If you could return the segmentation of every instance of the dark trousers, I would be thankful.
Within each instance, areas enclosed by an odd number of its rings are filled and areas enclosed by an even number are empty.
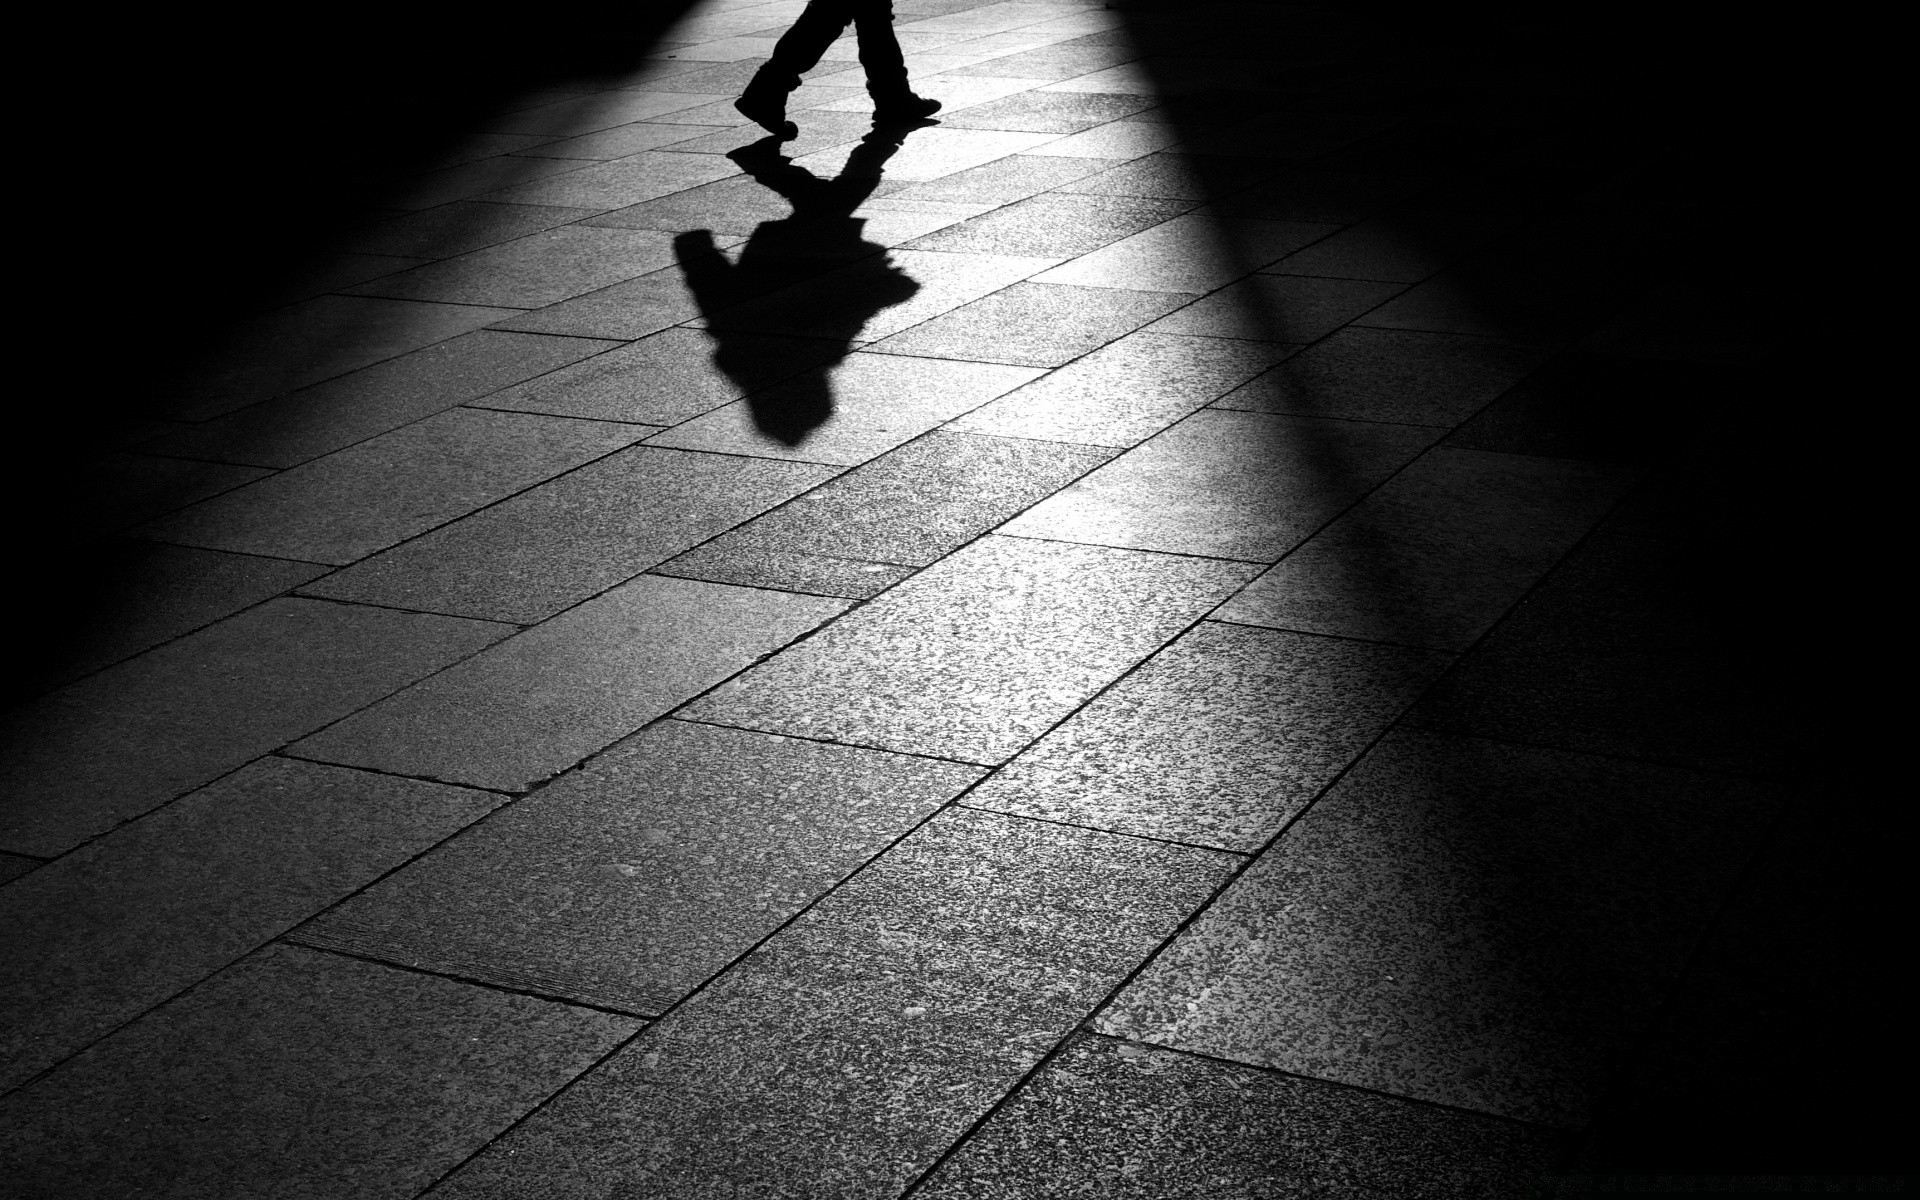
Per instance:
[[[768,63],[759,70],[747,88],[748,94],[776,94],[780,99],[800,85],[800,75],[817,65],[823,53],[851,21],[855,25],[859,57],[867,77],[867,90],[876,101],[894,99],[910,93],[907,70],[892,25],[891,0],[810,0],[802,14],[779,40]]]

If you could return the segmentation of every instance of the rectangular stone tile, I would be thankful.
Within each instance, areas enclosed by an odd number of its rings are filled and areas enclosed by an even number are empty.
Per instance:
[[[707,323],[716,328],[836,339],[877,340],[953,310],[1058,264],[1055,257],[897,250],[881,258],[869,258],[711,313]]]
[[[1751,602],[1715,576],[1714,561],[1696,545],[1597,533],[1551,573],[1422,703],[1411,720],[1427,728],[1726,771],[1775,774],[1796,747],[1780,734],[1784,700],[1778,680],[1756,656],[1737,606]]]
[[[835,347],[821,341],[746,334],[728,334],[726,370],[715,364],[717,343],[711,335],[694,329],[666,329],[612,352],[489,396],[477,406],[591,419],[663,425],[677,424],[796,374],[820,368],[835,357]]]
[[[1006,533],[1136,549],[1274,562],[1312,535],[1321,525],[1397,471],[1437,439],[1437,431],[1409,427],[1275,417],[1203,410],[1147,441],[1009,523]]]
[[[668,720],[655,725],[301,929],[301,942],[633,1013],[662,1013],[927,817],[981,774],[978,768]]]
[[[914,573],[914,568],[783,549],[761,543],[720,539],[695,548],[652,569],[653,574],[851,599],[869,599]]]
[[[792,205],[785,197],[750,176],[736,175],[594,216],[590,222],[593,226],[661,230],[675,233],[704,228],[718,234],[751,235],[763,222],[783,220],[793,215]]]
[[[461,201],[384,220],[354,234],[347,243],[361,253],[401,255],[429,259],[441,259],[525,237],[594,215],[595,209]]]
[[[970,77],[958,74],[915,75],[912,79],[916,93],[942,101],[941,120],[944,125],[954,116],[971,108],[1027,91],[1046,82],[1040,79]],[[844,88],[845,97],[816,107],[813,111],[848,111],[871,112],[872,101],[862,88]]]
[[[1057,135],[1038,133],[936,128],[917,130],[886,163],[885,172],[888,179],[912,181],[937,179],[1013,154],[1031,152],[1035,147],[1054,140]],[[845,146],[796,158],[794,164],[825,178],[839,175],[853,146]]]
[[[501,155],[520,153],[551,142],[553,138],[537,134],[508,134],[483,132],[466,136],[432,160],[428,165],[433,168],[456,166]]]
[[[248,610],[18,707],[8,718],[4,773],[9,801],[0,838],[8,849],[40,856],[55,855],[481,649],[509,631],[498,624],[283,598]]]
[[[1773,806],[1763,791],[1746,782],[1552,751],[1406,731],[1390,734],[1122,993],[1097,1023],[1102,1032],[1451,1106],[1569,1128],[1583,1126],[1606,1073],[1662,999],[1754,844]]]
[[[1263,575],[1215,614],[1220,620],[1459,651],[1469,647],[1617,503],[1638,477],[1626,468],[1436,447]]]
[[[1142,330],[1121,338],[953,421],[947,428],[961,431],[1125,448],[1150,437],[1285,357],[1292,349],[1263,343],[1177,337]]]
[[[121,530],[205,499],[216,496],[269,476],[271,472],[262,468],[135,453],[116,453],[106,455],[74,471],[73,502],[69,518],[78,529],[103,532]]]
[[[966,796],[967,805],[1081,826],[1255,853],[1298,814],[1437,678],[1451,660],[1439,654],[1204,621],[1064,722]]]
[[[424,211],[454,202],[471,200],[490,193],[582,169],[585,164],[577,160],[500,155],[428,172],[401,181],[380,197],[383,206],[405,211]]]
[[[313,564],[179,547],[132,539],[117,539],[95,547],[100,581],[91,598],[93,607],[75,643],[62,654],[59,683],[86,674],[222,619],[292,589],[325,573],[326,568]]]
[[[1022,131],[1039,133],[1070,134],[1128,116],[1154,105],[1151,99],[1139,96],[1087,93],[1028,91],[972,107],[941,117],[942,128]]]
[[[484,653],[294,745],[293,752],[305,757],[509,790],[522,790],[566,769],[845,610],[841,601],[644,575],[517,636]]]
[[[642,338],[699,316],[700,307],[677,265],[659,270],[532,311],[515,312],[489,326],[496,329],[595,338],[630,340]]]
[[[676,261],[672,237],[657,231],[610,229],[570,225],[406,271],[361,287],[360,294],[528,309],[543,307],[671,266]]]
[[[1182,134],[1177,127],[1160,123],[1118,121],[1074,134],[1049,140],[1023,150],[1028,155],[1118,161],[1127,161],[1167,149],[1179,143]]]
[[[272,947],[135,1024],[2,1104],[10,1159],[21,1164],[14,1179],[32,1195],[101,1196],[167,1195],[234,1196],[292,1192],[322,1200],[404,1200],[487,1143],[633,1032],[637,1021],[292,947]]]
[[[455,304],[437,304],[366,297],[324,296],[242,323],[223,346],[171,392],[158,415],[187,420],[204,420],[474,330],[510,315],[510,310]]]
[[[1274,269],[1288,274],[1411,283],[1422,281],[1491,239],[1511,224],[1513,218],[1503,213],[1463,213],[1455,211],[1405,211],[1388,213],[1342,230],[1309,247],[1287,256]]]
[[[143,536],[187,545],[345,565],[640,439],[649,428],[524,414],[455,408],[204,502],[142,527]]]
[[[872,129],[871,111],[845,112],[813,109],[802,113],[792,110],[799,131],[796,138],[780,143],[779,153],[794,159],[859,143]],[[675,153],[730,155],[762,141],[768,136],[759,126],[742,121],[738,124],[701,133],[672,147]],[[733,105],[729,101],[724,107],[731,111]]]
[[[1295,343],[1313,343],[1401,292],[1401,284],[1263,274],[1240,280],[1173,313],[1150,326],[1149,331],[1196,336],[1238,338]]]
[[[817,557],[912,566],[927,565],[1108,459],[1111,452],[1084,447],[935,431],[847,473],[697,550],[697,563],[710,569],[739,554],[765,572],[771,565],[768,550],[798,555],[802,578],[813,573],[809,561]],[[683,563],[665,573],[690,575]],[[893,572],[880,572],[885,584],[899,577]]]
[[[1551,345],[1449,334],[1351,328],[1340,331],[1215,402],[1219,408],[1449,427],[1459,424],[1543,363],[1554,350]]]
[[[1180,201],[1045,194],[1011,204],[908,243],[914,249],[996,253],[1062,258],[1086,254],[1179,215],[1191,206]]]
[[[1271,178],[1279,168],[1275,164],[1210,156],[1195,156],[1171,151],[1152,154],[1059,186],[1062,192],[1122,196],[1152,197],[1205,201],[1243,188],[1259,180]],[[1232,210],[1225,200],[1216,206],[1223,215],[1275,220],[1331,220],[1325,217],[1304,217]]]
[[[914,183],[892,194],[901,198],[1003,204],[1023,199],[1100,172],[1113,164],[1099,159],[1014,154],[930,181]]]
[[[625,88],[567,97],[544,105],[489,119],[487,126],[490,132],[532,134],[555,138],[576,136],[650,119],[720,99],[731,88],[708,91],[691,85],[697,77],[690,73],[679,77],[672,90],[638,90]]]
[[[962,359],[1040,367],[1060,366],[1153,321],[1179,305],[1184,297],[1166,293],[1020,282],[869,346],[880,353]]]
[[[10,945],[0,979],[0,1086],[14,1087],[376,879],[485,814],[501,800],[492,794],[268,757],[61,858],[0,894],[0,917]]]
[[[748,672],[689,707],[683,715],[734,725],[986,763],[1000,763],[1172,637],[1252,574],[1242,565],[989,536],[959,550],[824,631]]]
[[[1018,1196],[1101,1196],[1111,1200],[1164,1200],[1169,1196],[1368,1197],[1432,1200],[1526,1195],[1559,1165],[1572,1140],[1547,1130],[1330,1084],[1077,1033],[1063,1052],[1020,1089],[1021,1102],[1004,1106],[914,1194],[932,1200]]]
[[[519,1196],[538,1186],[554,1196],[597,1196],[631,1190],[692,1194],[795,1194],[857,1198],[897,1196],[1225,877],[1230,856],[957,810],[936,818],[506,1138],[442,1185],[450,1200]]]
[[[1035,277],[1035,282],[1167,292],[1207,293],[1245,276],[1334,231],[1335,226],[1230,219],[1203,212],[1179,217],[1087,254]]]
[[[146,449],[159,453],[271,467],[290,467],[615,347],[618,343],[478,330],[280,397],[148,443]]]
[[[832,477],[832,468],[643,447],[630,447],[366,560],[306,588],[306,595],[531,624],[613,586]]]
[[[532,157],[604,161],[623,158],[650,150],[670,147],[698,136],[700,132],[681,125],[655,122],[636,122],[544,143],[515,153]]]
[[[1028,78],[1051,82],[1074,78],[1117,65],[1138,57],[1138,51],[1125,46],[1054,45],[996,57],[973,65],[953,70],[954,75]]]
[[[648,440],[653,445],[851,466],[858,465],[1036,377],[1037,371],[1026,368],[939,359],[855,353],[840,361],[712,411]]]

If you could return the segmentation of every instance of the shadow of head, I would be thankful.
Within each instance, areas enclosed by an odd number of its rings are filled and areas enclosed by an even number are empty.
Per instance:
[[[797,445],[831,417],[834,408],[828,375],[879,311],[911,299],[920,286],[886,258],[886,248],[863,237],[866,218],[852,215],[881,182],[883,164],[901,147],[902,132],[876,130],[853,149],[837,176],[825,180],[780,153],[777,139],[767,138],[728,155],[754,180],[785,198],[793,210],[787,218],[760,223],[732,261],[720,253],[707,229],[682,234],[675,238],[676,258],[716,345],[713,362],[747,398],[757,429],[788,447]]]

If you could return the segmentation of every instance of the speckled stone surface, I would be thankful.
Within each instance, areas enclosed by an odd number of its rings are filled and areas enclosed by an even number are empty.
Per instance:
[[[929,181],[914,183],[893,195],[905,199],[1002,204],[1020,200],[1053,187],[1092,175],[1111,164],[1095,159],[1024,155],[1011,155],[980,166]]]
[[[1552,346],[1452,334],[1354,328],[1343,330],[1217,401],[1216,407],[1368,421],[1387,421],[1450,427],[1459,424],[1547,359]]]
[[[1251,576],[1244,565],[989,536],[944,559],[828,629],[746,673],[688,708],[685,715],[729,724],[990,764],[1004,761],[1107,683],[1144,658]]]
[[[1204,409],[1152,438],[1006,525],[1006,533],[1149,550],[1274,562],[1316,529],[1416,456],[1440,434],[1412,427],[1312,420]]]
[[[1257,850],[1361,752],[1448,664],[1441,655],[1208,622],[1203,622],[1056,728],[967,796],[965,804],[1086,826],[1246,852]]]
[[[924,566],[1038,501],[1110,458],[1110,451],[1056,443],[935,431],[843,475],[701,548],[701,562],[712,562],[737,549],[751,556],[767,549],[907,566]]]
[[[57,854],[458,660],[512,632],[500,624],[282,598],[269,602],[69,685],[13,711],[0,732],[7,750],[0,772],[6,804],[0,812],[0,846],[39,857]]]
[[[1389,735],[1133,983],[1098,1021],[1104,1032],[1399,1095],[1568,1128],[1583,1125],[1616,1057],[1658,1005],[1762,830],[1773,806],[1765,790],[1745,782],[1631,763],[1406,730]]]
[[[932,1200],[1320,1200],[1339,1196],[1446,1200],[1531,1197],[1542,1176],[1554,1168],[1565,1139],[1547,1130],[1081,1033],[914,1194]]]
[[[597,1197],[612,1194],[893,1197],[1051,1046],[1223,878],[1231,856],[961,810],[940,816],[568,1092],[449,1179],[442,1192],[452,1200],[480,1197]]]
[[[512,791],[526,789],[580,761],[846,609],[843,601],[643,575],[357,714],[292,747],[300,756]]]
[[[42,860],[26,856],[0,852],[0,886],[11,882],[26,875],[43,864]]]
[[[1149,97],[1092,93],[1029,91],[966,108],[942,118],[942,125],[954,128],[1009,130],[1066,134],[1073,133],[1131,115],[1154,105],[1155,100]]]
[[[608,229],[569,225],[391,275],[353,289],[358,295],[528,309],[543,307],[673,264],[672,237],[655,231]],[[621,173],[633,160],[588,166],[513,190],[502,198],[514,202],[611,209],[634,200],[604,201],[618,193]],[[734,174],[732,164],[718,159],[719,174]],[[711,172],[715,160],[701,160]]]
[[[487,397],[481,407],[645,424],[675,425],[738,398],[747,389],[770,385],[797,373],[819,367],[836,356],[832,346],[824,343],[759,335],[741,335],[731,340],[730,369],[742,376],[737,380],[714,365],[715,341],[701,330],[665,329],[631,345]]]
[[[223,973],[0,1103],[0,1159],[20,1197],[140,1196],[177,1200],[272,1195],[359,1200],[406,1200],[629,1036],[640,1022],[292,947],[272,947]]]
[[[823,372],[766,389],[747,400],[732,403],[650,439],[648,444],[851,466],[863,463],[1037,377],[1041,372],[1027,367],[855,352]],[[799,429],[809,414],[818,416],[824,423]]]
[[[754,460],[647,447],[630,447],[468,517],[361,562],[306,589],[311,595],[521,623],[534,623],[632,576],[832,477],[834,469],[811,464]]]
[[[913,568],[786,550],[720,538],[654,567],[653,574],[851,599],[869,599],[914,573]]]
[[[1124,197],[1110,197],[1048,193],[1005,206],[909,242],[913,249],[1068,257],[1084,254],[1174,217],[1192,207],[1190,202]]]
[[[1438,448],[1431,450],[1224,605],[1217,616],[1223,620],[1448,650],[1465,650],[1500,617],[1621,498],[1637,479],[1632,470],[1563,460]]]
[[[1174,293],[1208,293],[1255,271],[1335,231],[1336,226],[1310,223],[1229,219],[1208,210],[1179,217],[1080,257],[1034,278],[1039,283]]]
[[[1178,337],[1144,331],[1125,336],[955,420],[948,428],[976,433],[1122,447],[1139,443],[1284,358],[1292,349],[1259,342]]]
[[[1175,294],[1104,287],[1073,287],[1026,282],[1018,283],[874,344],[871,349],[890,354],[934,356],[1039,367],[1060,366],[1152,321],[1179,306],[1186,298]]]
[[[658,723],[298,931],[298,941],[643,1015],[664,1011],[976,779],[978,768],[676,721]]]
[[[210,548],[344,565],[633,442],[649,432],[645,428],[533,415],[455,408],[304,464],[143,526],[139,532],[152,539]]]
[[[1151,332],[1309,344],[1325,336],[1399,292],[1400,285],[1363,281],[1262,274],[1236,282],[1167,316],[1148,328]]]
[[[227,964],[463,827],[499,803],[498,796],[435,784],[268,757],[52,863],[0,894],[0,939],[0,1086],[12,1086]]]

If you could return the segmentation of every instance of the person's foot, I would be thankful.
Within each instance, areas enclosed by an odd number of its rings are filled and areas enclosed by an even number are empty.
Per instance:
[[[750,94],[741,97],[733,103],[736,110],[777,138],[787,141],[796,138],[798,133],[797,125],[786,117],[784,98],[771,99]]]
[[[875,102],[874,123],[892,125],[913,123],[927,120],[942,107],[938,100],[916,95],[910,92],[898,97],[893,97]]]

